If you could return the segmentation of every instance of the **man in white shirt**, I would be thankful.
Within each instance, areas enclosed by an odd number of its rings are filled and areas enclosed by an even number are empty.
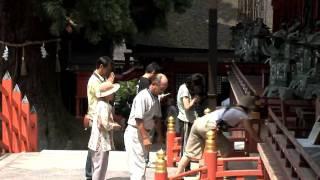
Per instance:
[[[98,58],[96,62],[96,68],[95,70],[89,79],[87,86],[88,109],[85,119],[89,119],[86,126],[91,127],[92,122],[96,115],[96,108],[98,101],[98,97],[97,99],[96,93],[99,89],[101,84],[105,81],[105,77],[109,77],[106,79],[112,83],[113,83],[114,79],[114,74],[112,71],[113,62],[109,57],[105,56]],[[88,152],[85,170],[85,175],[87,179],[91,179],[92,175],[92,167],[91,154],[89,150]]]
[[[151,146],[151,141],[149,135],[149,131],[155,127],[158,131],[156,131],[160,133],[161,122],[161,109],[160,104],[158,99],[158,95],[162,94],[166,89],[168,85],[168,81],[167,77],[163,74],[157,74],[155,78],[152,79],[149,88],[141,91],[137,94],[133,101],[132,107],[129,118],[127,127],[125,131],[124,138],[126,151],[128,156],[128,163],[130,175],[130,180],[141,180],[145,179],[146,162],[146,158],[150,150]],[[158,134],[161,136],[163,134]]]

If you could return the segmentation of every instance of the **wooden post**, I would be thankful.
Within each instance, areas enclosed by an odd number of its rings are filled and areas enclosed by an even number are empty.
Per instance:
[[[174,146],[174,141],[176,136],[175,127],[175,121],[173,117],[171,115],[168,119],[167,128],[167,138],[166,142],[167,158],[167,166],[169,167],[173,167],[174,165],[174,154],[173,150]]]
[[[31,134],[30,129],[30,105],[28,100],[26,96],[25,95],[22,101],[21,108],[21,127],[20,131],[21,137],[20,135],[21,147],[21,151],[25,151],[30,152],[31,148],[30,147],[30,143],[29,139]]]
[[[17,153],[17,152],[21,152],[22,149],[21,148],[21,125],[21,92],[17,84],[15,87],[12,94],[12,120],[11,118],[12,126],[12,140],[11,138],[12,144],[12,152]]]
[[[258,136],[260,137],[261,131],[261,125],[262,125],[261,121],[261,117],[259,109],[261,105],[261,104],[260,100],[256,100],[258,101],[255,101],[256,108],[252,111],[250,112],[249,117],[250,117],[252,126],[254,125],[252,124],[257,124],[257,128],[253,128],[256,130]],[[257,143],[246,131],[245,135],[247,140],[248,140],[247,144],[245,144],[245,153],[249,153],[248,154],[253,152],[257,152]]]
[[[167,180],[168,178],[167,179],[167,174],[165,157],[165,153],[162,149],[157,152],[157,158],[155,170],[155,178],[153,179],[158,180]]]
[[[38,118],[37,113],[35,107],[32,107],[30,114],[30,145],[31,151],[38,151]]]
[[[205,164],[207,167],[207,179],[210,180],[216,180],[217,164],[217,160],[216,141],[216,131],[214,130],[209,130],[207,133],[206,145],[204,155]]]
[[[6,150],[10,152],[12,152],[12,142],[11,144],[12,135],[11,130],[12,132],[12,121],[11,123],[12,110],[11,106],[12,102],[11,98],[12,94],[12,89],[13,85],[12,80],[10,76],[9,72],[6,72],[2,80],[1,88],[2,92],[2,139],[3,145]]]
[[[215,109],[217,102],[216,103],[217,75],[217,63],[218,59],[217,42],[217,28],[218,24],[217,15],[217,0],[209,0],[208,3],[209,8],[208,11],[209,18],[208,29],[209,29],[208,34],[209,39],[208,37],[209,42],[208,43],[209,47],[208,60],[208,91],[209,107]]]

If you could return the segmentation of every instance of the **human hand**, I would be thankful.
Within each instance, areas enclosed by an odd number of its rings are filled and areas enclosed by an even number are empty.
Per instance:
[[[199,95],[195,95],[193,98],[194,102],[197,103],[200,101],[200,96]]]
[[[107,81],[111,82],[112,84],[114,82],[115,76],[114,72],[111,72],[107,79]]]
[[[144,138],[143,140],[143,144],[145,148],[146,151],[149,152],[150,152],[152,143],[151,142],[149,138]]]

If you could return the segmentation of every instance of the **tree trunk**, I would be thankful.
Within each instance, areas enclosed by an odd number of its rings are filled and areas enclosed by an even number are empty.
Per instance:
[[[25,77],[20,75],[21,67],[22,48],[12,47],[8,46],[9,50],[9,57],[8,61],[0,60],[0,72],[2,77],[6,71],[9,71],[13,79],[19,86],[24,95],[26,94],[31,104],[35,106],[39,119],[39,149],[61,149],[65,148],[68,141],[71,140],[75,142],[73,135],[77,133],[75,137],[79,140],[80,132],[80,123],[77,124],[73,117],[67,112],[62,102],[60,84],[60,73],[55,72],[56,66],[56,43],[49,43],[44,45],[48,53],[47,58],[43,59],[40,52],[40,45],[32,45],[24,47],[25,55],[24,57],[28,73]],[[0,2],[0,36],[2,41],[13,43],[23,43],[27,41],[43,41],[54,38],[49,33],[49,23],[43,20],[46,18],[38,17],[34,8],[35,0],[5,0]],[[79,146],[72,144],[78,148],[80,146],[85,147],[87,142],[79,142]],[[0,51],[1,57],[3,52],[4,47],[2,44]]]

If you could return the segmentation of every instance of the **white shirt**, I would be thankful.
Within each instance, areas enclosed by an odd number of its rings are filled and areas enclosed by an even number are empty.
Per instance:
[[[228,110],[224,113],[225,110],[227,108],[223,108],[216,110],[209,114],[202,117],[200,118],[206,118],[208,121],[208,123],[213,125],[214,127],[216,124],[216,120],[217,122],[220,118],[221,119],[229,125],[233,127],[237,126],[241,121],[246,120],[248,119],[248,115],[244,112],[240,110],[235,108],[231,108]],[[222,116],[223,114],[223,117]]]
[[[97,115],[93,120],[92,129],[88,145],[88,148],[94,151],[101,151],[105,152],[106,151],[110,151],[113,147],[112,132],[113,126],[109,123],[113,122],[112,110],[112,106],[108,103],[104,101],[99,100],[96,107],[96,115]],[[107,131],[100,131],[98,127],[99,126],[98,121],[99,117],[101,122],[101,123],[106,130]]]
[[[141,91],[135,96],[135,97],[133,101],[131,111],[129,117],[128,124],[132,126],[136,126],[136,118],[138,119],[142,119],[144,124],[145,129],[150,130],[154,128],[154,117],[161,118],[161,107],[157,96],[155,96],[151,93],[149,89],[145,89]]]
[[[190,102],[192,98],[190,93],[186,85],[187,84],[182,84],[179,88],[177,95],[177,104],[179,112],[177,117],[182,121],[186,122],[190,122],[192,123],[197,117],[198,116],[196,112],[194,107],[192,107],[188,110],[185,109],[183,103],[183,97],[186,97],[190,99]]]

